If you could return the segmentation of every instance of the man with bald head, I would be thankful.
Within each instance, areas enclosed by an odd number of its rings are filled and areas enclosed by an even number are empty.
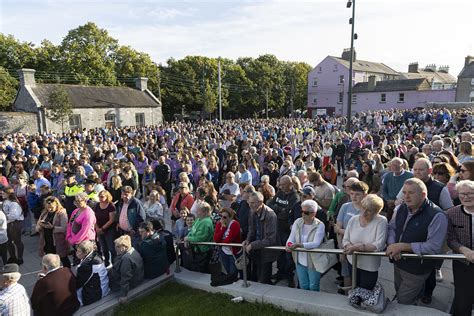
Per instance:
[[[278,222],[278,228],[281,246],[285,245],[290,233],[289,214],[296,204],[300,199],[299,195],[294,188],[291,177],[286,174],[279,179],[279,189],[274,197],[267,202],[267,206],[271,208],[276,214]],[[279,257],[277,263],[278,271],[275,277],[277,280],[284,278],[288,279],[289,285],[291,287],[295,287],[293,275],[294,265],[290,253],[282,252]]]
[[[396,157],[391,160],[390,167],[391,172],[385,175],[383,179],[382,192],[382,196],[387,202],[387,219],[390,220],[392,216],[395,205],[395,201],[397,200],[397,195],[402,188],[406,180],[413,177],[412,173],[403,169],[403,159]]]

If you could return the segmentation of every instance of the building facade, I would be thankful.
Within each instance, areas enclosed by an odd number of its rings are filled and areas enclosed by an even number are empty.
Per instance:
[[[89,129],[99,127],[114,127],[156,125],[163,122],[161,102],[147,88],[147,78],[136,78],[136,88],[124,87],[67,85],[62,85],[68,94],[72,104],[73,112],[64,128],[66,130]],[[22,69],[18,71],[20,80],[20,87],[13,105],[14,111],[35,113],[39,132],[52,131],[61,132],[61,126],[50,120],[47,115],[49,99],[50,94],[60,85],[56,84],[47,84],[37,83],[34,76],[35,70],[31,69]]]
[[[463,68],[461,72],[458,77],[457,85],[456,98],[456,102],[474,102],[474,56],[467,56],[465,59],[465,63]]]

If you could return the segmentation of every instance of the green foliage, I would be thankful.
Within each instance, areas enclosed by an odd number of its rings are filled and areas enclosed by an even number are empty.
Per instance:
[[[148,77],[148,89],[163,100],[163,114],[169,119],[176,113],[180,113],[184,104],[187,111],[205,111],[217,118],[218,100],[218,65],[219,59],[221,64],[222,100],[224,118],[263,116],[267,100],[271,116],[288,114],[290,110],[305,109],[307,102],[307,75],[311,68],[307,63],[279,61],[274,55],[266,54],[257,58],[245,57],[234,60],[223,58],[218,59],[200,56],[188,56],[179,60],[170,58],[165,65],[157,65],[148,54],[137,51],[129,46],[122,46],[103,29],[90,22],[69,31],[60,44],[56,45],[45,39],[37,48],[31,43],[19,41],[12,36],[0,34],[0,67],[4,67],[7,73],[0,74],[5,82],[10,82],[1,87],[1,107],[7,106],[10,101],[12,85],[16,86],[11,77],[18,78],[17,68],[32,68],[36,70],[36,81],[42,83],[56,83],[94,85],[114,85],[135,86],[134,77]]]
[[[59,85],[50,95],[48,101],[48,105],[46,113],[47,117],[56,123],[61,125],[62,132],[64,132],[64,123],[68,122],[69,118],[73,113],[72,109],[72,105],[68,94],[65,88]]]
[[[10,75],[3,67],[0,67],[0,110],[4,111],[10,109],[15,97],[18,84],[17,80]]]
[[[122,307],[114,314],[118,316],[125,315],[156,315],[158,310],[161,315],[191,315],[220,316],[224,315],[228,316],[255,315],[266,316],[281,315],[296,316],[301,314],[285,311],[269,304],[253,303],[244,302],[240,303],[235,303],[231,302],[231,296],[224,294],[209,293],[201,290],[193,289],[184,285],[170,282],[163,285],[158,289],[147,296],[135,300],[129,304]]]

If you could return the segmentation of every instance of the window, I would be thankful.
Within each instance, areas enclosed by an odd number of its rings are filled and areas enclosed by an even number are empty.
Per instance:
[[[471,78],[471,85],[474,86],[474,78]]]
[[[312,82],[313,87],[317,87],[318,83],[318,78],[313,78],[313,84]]]
[[[74,114],[69,117],[69,125],[71,130],[82,130],[81,119],[81,115],[77,114]]]
[[[382,103],[386,102],[386,94],[384,93],[383,92],[380,96],[380,102]]]
[[[321,72],[322,72],[322,67],[320,67],[322,66],[318,67],[318,71]]]
[[[115,114],[105,114],[105,127],[108,128],[114,128],[116,125]]]
[[[344,84],[344,75],[340,75],[339,78],[339,84]]]
[[[357,103],[357,95],[353,94],[352,95],[352,102],[353,104]]]
[[[136,126],[140,127],[145,126],[145,117],[144,113],[137,113],[135,114],[136,120]]]
[[[338,101],[338,103],[343,103],[343,99],[344,93],[343,92],[339,92]]]
[[[404,93],[399,93],[399,97],[398,102],[405,102],[405,97]]]
[[[474,91],[471,91],[470,94],[469,99],[470,101],[468,102],[474,102]]]
[[[317,105],[317,98],[314,98],[312,103],[315,105]]]

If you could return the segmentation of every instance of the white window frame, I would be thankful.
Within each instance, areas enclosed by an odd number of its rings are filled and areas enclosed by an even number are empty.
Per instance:
[[[352,102],[350,103],[355,104],[357,103],[357,95],[356,94],[352,94]]]
[[[69,116],[69,126],[71,130],[82,130],[82,124],[81,115],[79,114],[73,114]]]
[[[386,103],[386,93],[381,93],[380,98],[380,103]]]
[[[313,78],[312,86],[315,87],[319,86],[318,85],[318,78]]]
[[[145,113],[135,113],[135,122],[137,127],[141,127],[145,126]],[[142,121],[137,118],[141,117],[143,118],[143,122],[140,122]]]
[[[344,92],[339,92],[338,98],[338,102],[336,103],[341,104],[342,104],[344,99]]]
[[[404,103],[405,101],[405,93],[399,93],[398,99],[398,103]]]

